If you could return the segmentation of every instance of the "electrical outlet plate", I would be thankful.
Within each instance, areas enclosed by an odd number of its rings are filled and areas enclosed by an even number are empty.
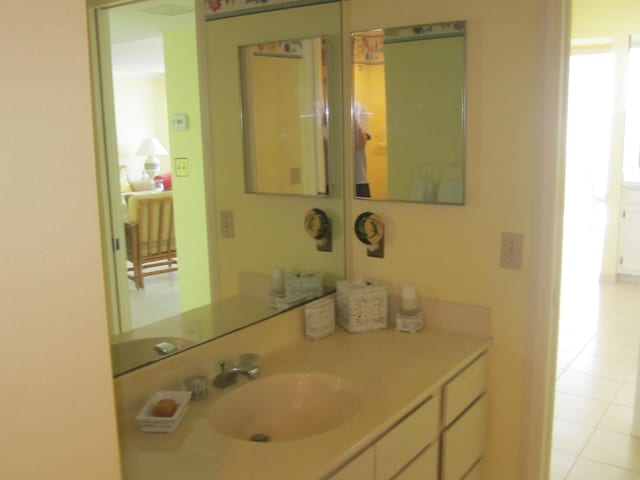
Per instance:
[[[523,234],[504,232],[502,234],[500,267],[504,268],[513,269],[522,269],[523,242]]]

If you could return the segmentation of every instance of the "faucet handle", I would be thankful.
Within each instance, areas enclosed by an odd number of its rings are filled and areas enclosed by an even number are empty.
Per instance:
[[[244,353],[239,356],[238,360],[240,368],[246,371],[249,378],[253,378],[258,375],[259,371],[260,362],[260,358],[258,354],[252,353]]]
[[[220,360],[219,359],[218,364],[220,368],[220,371],[222,374],[225,370],[225,366],[226,362],[224,360]]]

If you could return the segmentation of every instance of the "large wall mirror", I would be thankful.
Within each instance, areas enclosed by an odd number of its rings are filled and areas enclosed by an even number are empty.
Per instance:
[[[327,154],[328,136],[328,119],[327,100],[329,96],[326,57],[328,42],[322,36],[256,44],[240,47],[240,62],[242,83],[245,171],[246,192],[261,193],[307,195],[329,195]]]
[[[274,305],[269,296],[275,275],[295,278],[298,272],[309,272],[322,280],[323,292],[332,291],[345,272],[342,140],[342,46],[340,2],[295,1],[255,4],[177,0],[170,9],[159,0],[126,3],[100,1],[93,9],[98,41],[94,62],[102,75],[100,89],[96,92],[98,116],[106,119],[100,141],[104,144],[104,191],[111,196],[104,223],[114,225],[112,235],[120,240],[120,250],[111,251],[111,238],[105,235],[105,254],[110,262],[123,264],[107,272],[112,297],[129,295],[141,298],[141,304],[117,303],[112,308],[112,353],[114,373],[118,375],[267,318],[287,309],[287,301]],[[159,154],[162,172],[171,173],[178,270],[143,279],[146,286],[139,290],[127,276],[122,206],[123,198],[138,196],[138,192],[121,193],[118,181],[123,161],[122,135],[109,119],[120,116],[112,104],[114,78],[108,49],[132,51],[132,46],[109,44],[109,36],[117,37],[109,19],[124,18],[123,30],[142,29],[135,42],[145,45],[151,43],[173,54],[164,74],[167,99],[148,101],[149,105],[165,105],[164,109],[150,112],[155,115],[145,136],[158,137],[167,153]],[[306,191],[283,191],[268,187],[258,195],[247,191],[244,162],[247,145],[243,133],[243,87],[252,86],[254,99],[262,95],[265,70],[282,77],[276,66],[241,67],[241,59],[253,49],[285,47],[299,41],[306,60],[280,86],[288,90],[298,124],[286,131],[292,149],[308,153],[308,164],[287,163],[280,155],[264,155],[261,148],[254,151],[256,157],[269,162],[276,156],[282,163],[288,185],[305,185]],[[305,215],[313,208],[322,209],[332,221],[332,251],[319,251],[305,230]],[[282,132],[285,127],[269,125],[269,115],[275,107],[262,98],[254,108],[253,140],[269,129]],[[117,311],[136,307],[146,316],[126,322],[117,321]],[[143,177],[143,158],[136,155],[137,144],[128,150],[135,172]],[[164,289],[154,293],[153,282],[180,286],[177,298]],[[173,314],[150,317],[153,313],[172,301]],[[149,87],[122,104],[126,107],[150,94]],[[172,27],[169,20],[191,14],[191,20]],[[137,75],[126,75],[122,84],[139,83]],[[165,133],[159,133],[156,123],[164,125]],[[261,56],[267,63],[277,57]],[[134,19],[154,26],[136,24]],[[160,37],[146,42],[144,37]]]
[[[353,88],[353,110],[355,198],[464,205],[465,157],[465,21],[450,22],[352,33]]]

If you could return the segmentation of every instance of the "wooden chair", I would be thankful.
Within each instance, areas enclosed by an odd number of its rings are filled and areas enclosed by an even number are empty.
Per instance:
[[[172,192],[163,192],[131,196],[128,201],[128,210],[129,218],[125,223],[125,231],[127,254],[127,259],[132,265],[128,270],[128,278],[134,281],[136,288],[140,289],[144,288],[144,278],[148,276],[162,274],[178,270],[173,211]]]

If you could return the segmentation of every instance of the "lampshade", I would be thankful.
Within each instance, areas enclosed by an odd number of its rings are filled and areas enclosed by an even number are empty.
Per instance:
[[[167,155],[168,153],[164,146],[154,137],[149,137],[144,140],[140,145],[136,152],[136,155],[144,156],[161,155]]]

